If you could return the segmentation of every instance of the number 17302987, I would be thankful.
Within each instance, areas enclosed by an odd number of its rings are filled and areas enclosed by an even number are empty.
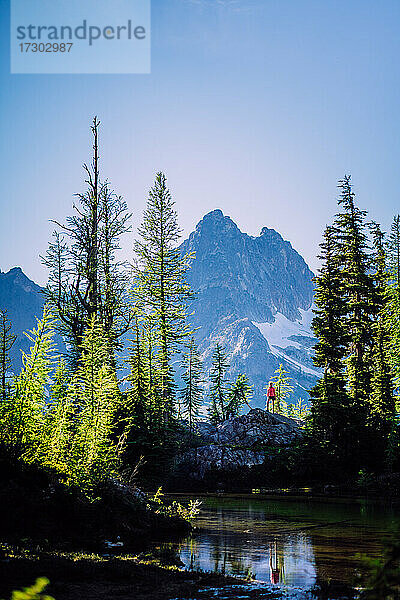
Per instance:
[[[43,53],[52,52],[65,52],[69,53],[74,43],[40,43],[24,42],[19,44],[20,49],[21,53],[34,52],[39,52]]]

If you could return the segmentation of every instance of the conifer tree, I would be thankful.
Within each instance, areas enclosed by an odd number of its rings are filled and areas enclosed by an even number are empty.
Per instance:
[[[388,349],[392,373],[396,389],[398,390],[400,386],[400,215],[396,215],[393,220],[389,237],[386,247],[387,259],[387,269],[388,273],[386,291],[385,317],[389,338],[389,344]]]
[[[316,285],[314,298],[315,306],[314,312],[315,316],[312,322],[312,328],[318,341],[315,347],[314,364],[323,369],[323,376],[311,391],[312,402],[311,415],[312,432],[315,438],[326,446],[329,453],[337,457],[345,448],[351,435],[348,429],[347,413],[349,402],[346,391],[344,367],[344,359],[346,355],[348,342],[345,324],[345,318],[347,311],[344,283],[341,271],[341,264],[339,250],[338,234],[334,227],[329,226],[325,229],[323,241],[320,246],[321,250],[319,257],[322,263],[315,281]]]
[[[346,293],[347,314],[346,321],[346,327],[348,331],[349,349],[349,354],[346,361],[347,369],[348,390],[351,400],[353,412],[353,418],[358,418],[360,430],[365,422],[366,406],[371,379],[368,358],[368,351],[372,344],[372,323],[374,311],[373,296],[373,281],[370,272],[370,258],[368,252],[368,245],[365,220],[366,212],[358,208],[355,203],[355,196],[352,189],[350,176],[346,176],[339,183],[341,194],[338,202],[343,211],[336,216],[335,225],[338,231],[340,247],[339,253],[342,264],[341,273]]]
[[[373,240],[374,252],[372,258],[374,285],[374,302],[375,306],[373,327],[373,337],[371,355],[371,390],[368,423],[370,425],[371,433],[376,443],[383,447],[380,457],[382,459],[387,437],[392,429],[395,412],[395,405],[389,355],[390,338],[388,332],[386,320],[387,282],[386,254],[384,246],[384,235],[380,227],[376,222],[370,224]],[[374,454],[379,454],[377,447]]]
[[[15,379],[6,408],[2,415],[2,421],[0,429],[0,434],[3,444],[14,459],[18,459],[23,456],[28,460],[32,460],[41,442],[44,430],[44,417],[46,402],[46,389],[54,363],[54,320],[49,309],[45,307],[42,320],[38,321],[36,328],[25,334],[32,343],[29,353],[23,353],[23,366],[19,376]]]
[[[190,431],[193,431],[194,424],[199,415],[199,410],[202,404],[203,396],[202,362],[193,338],[192,337],[187,347],[187,351],[184,355],[181,362],[181,366],[183,370],[182,378],[185,384],[181,392],[181,399],[183,403],[184,413],[188,420]]]
[[[164,423],[165,401],[162,392],[160,365],[156,355],[157,349],[156,345],[157,333],[155,319],[150,315],[145,316],[142,333],[143,337],[143,343],[145,362],[146,375],[148,383],[149,411],[149,421],[151,430],[156,434],[157,439],[163,435]]]
[[[71,401],[68,393],[69,389],[70,375],[64,360],[60,358],[55,371],[53,384],[51,387],[49,400],[45,412],[44,434],[35,455],[35,460],[43,466],[47,466],[58,471],[63,477],[70,472],[70,447],[74,432],[74,424],[76,408]]]
[[[347,310],[346,301],[344,297],[345,291],[341,268],[337,232],[334,227],[329,226],[325,229],[323,241],[320,246],[321,252],[318,258],[322,261],[322,265],[315,280],[316,285],[314,300],[315,306],[312,327],[318,341],[315,347],[315,353],[314,364],[329,373],[336,374],[343,373],[343,360],[346,354],[347,338],[344,320]],[[341,382],[339,389],[341,394],[343,388]]]
[[[367,426],[370,405],[371,385],[371,350],[373,342],[373,323],[376,310],[373,279],[371,271],[372,267],[365,222],[366,212],[357,207],[352,189],[350,176],[346,176],[338,183],[341,191],[338,203],[342,210],[335,218],[335,227],[338,231],[339,253],[346,311],[344,323],[347,333],[347,345],[345,363],[346,390],[348,397],[347,411],[344,417],[341,433],[344,438],[340,444],[347,458],[346,463],[350,469],[368,463],[369,445]]]
[[[122,400],[113,366],[110,360],[109,343],[102,326],[93,316],[84,336],[78,365],[71,382],[69,389],[69,396],[73,405],[80,408],[76,411],[74,435],[71,444],[69,464],[69,477],[74,484],[86,490],[92,490],[96,484],[115,473],[119,462],[123,444],[126,437],[126,430],[120,436],[116,442],[113,437],[117,424],[117,417]]]
[[[316,348],[315,365],[325,368],[323,376],[311,392],[313,403],[311,413],[312,431],[331,456],[344,462],[349,469],[372,463],[370,448],[375,446],[375,454],[382,456],[382,448],[376,448],[389,430],[393,405],[387,350],[388,340],[385,323],[386,271],[383,235],[378,224],[371,224],[374,246],[374,252],[370,253],[365,223],[366,212],[357,208],[349,175],[339,182],[341,193],[338,204],[343,210],[336,216],[334,228],[327,228],[322,246],[324,264],[316,280],[316,316],[313,322],[314,331],[318,339]]]
[[[182,256],[176,245],[181,233],[177,223],[177,217],[171,195],[167,187],[165,174],[157,173],[154,185],[150,191],[147,207],[144,213],[143,222],[138,230],[139,238],[133,246],[137,258],[136,271],[137,286],[135,294],[140,296],[146,309],[156,324],[156,340],[161,377],[161,394],[164,404],[164,416],[167,423],[173,412],[173,375],[170,362],[173,354],[191,333],[186,321],[187,314],[186,305],[192,294],[185,278],[192,255]]]
[[[281,407],[281,403],[285,401],[289,398],[293,391],[293,387],[291,383],[292,379],[288,376],[288,372],[284,369],[282,364],[280,364],[278,369],[274,371],[274,376],[272,380],[274,386],[276,391],[276,412],[280,413]]]
[[[16,335],[12,334],[12,326],[7,317],[7,314],[5,310],[0,309],[0,399],[3,404],[9,396],[10,388],[8,380],[8,374],[11,367],[10,352],[16,340]]]
[[[226,375],[229,365],[226,354],[223,348],[220,344],[217,344],[214,351],[212,359],[212,365],[210,371],[210,378],[211,382],[210,393],[210,402],[209,415],[211,420],[214,424],[222,422],[227,419],[226,414],[227,399],[229,387]]]
[[[99,163],[99,120],[95,117],[91,128],[93,136],[93,158],[91,166],[84,165],[87,186],[87,191],[77,195],[78,200],[74,206],[75,212],[72,216],[67,217],[65,225],[55,222],[59,229],[55,231],[46,255],[42,260],[49,270],[48,284],[45,292],[49,304],[54,308],[58,318],[60,332],[74,351],[73,359],[77,360],[86,327],[94,316],[102,325],[110,343],[112,353],[118,346],[118,341],[129,328],[131,315],[126,290],[128,278],[125,264],[116,259],[121,236],[130,230],[129,224],[130,214],[124,201],[111,190],[108,182],[101,179]]]
[[[155,342],[156,333],[154,319],[148,315],[135,316],[135,325],[132,330],[134,335],[129,357],[130,372],[127,378],[129,382],[129,388],[126,393],[127,403],[123,412],[131,426],[128,433],[128,453],[125,458],[129,464],[137,460],[140,456],[151,457],[151,461],[158,460],[170,445],[172,431],[165,419],[165,400],[162,395],[160,363]]]
[[[57,363],[55,371],[51,388],[50,401],[50,406],[52,401],[56,401],[63,398],[67,395],[71,377],[71,374],[67,367],[65,360],[62,358],[60,358]]]
[[[151,409],[151,389],[149,368],[147,362],[149,359],[148,349],[146,347],[143,328],[140,324],[137,316],[135,316],[133,331],[134,337],[131,348],[129,361],[130,367],[130,373],[127,380],[130,382],[130,387],[127,393],[128,397],[129,415],[136,430],[140,428],[143,432],[148,429]]]
[[[245,404],[250,407],[249,403],[252,396],[252,387],[249,383],[248,377],[244,374],[240,374],[232,385],[228,393],[226,412],[226,418],[230,418],[238,416],[241,410]]]

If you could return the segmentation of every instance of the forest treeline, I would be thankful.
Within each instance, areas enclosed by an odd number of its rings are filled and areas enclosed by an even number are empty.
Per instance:
[[[323,263],[316,278],[315,315],[312,326],[318,341],[315,347],[315,364],[323,370],[323,375],[311,392],[311,408],[308,443],[315,452],[313,466],[321,475],[325,472],[350,473],[359,471],[378,473],[399,469],[399,439],[397,407],[400,378],[400,215],[395,216],[389,234],[385,234],[378,223],[369,220],[366,212],[358,207],[349,175],[339,182],[339,211],[332,225],[327,226],[324,232],[320,258]]]
[[[45,292],[46,302],[43,317],[28,334],[31,350],[24,355],[21,373],[11,377],[9,353],[15,341],[6,313],[0,310],[0,447],[2,455],[10,460],[36,465],[55,471],[63,480],[90,495],[102,481],[117,477],[126,466],[133,468],[141,456],[155,463],[160,456],[170,454],[180,435],[183,418],[191,432],[205,399],[204,378],[200,355],[195,344],[187,308],[193,293],[186,281],[186,274],[194,255],[181,253],[177,245],[181,234],[165,175],[157,173],[135,241],[130,264],[119,259],[121,240],[131,229],[131,216],[126,203],[100,174],[99,121],[95,118],[92,125],[93,155],[91,165],[84,164],[86,191],[76,195],[73,214],[63,223],[55,222],[56,228],[43,261],[48,270],[48,282]],[[230,382],[227,378],[228,363],[223,348],[216,345],[210,377],[210,418],[216,423],[238,414],[252,392],[245,374]],[[181,388],[176,387],[173,364],[180,357]],[[67,350],[61,357],[54,341],[57,334],[61,336]]]
[[[20,461],[56,472],[62,481],[92,495],[101,481],[118,478],[126,467],[133,468],[142,455],[153,466],[162,457],[170,457],[179,445],[183,431],[193,433],[206,399],[209,418],[215,425],[238,414],[251,398],[251,386],[245,374],[229,382],[227,356],[221,344],[215,347],[208,383],[209,393],[205,397],[205,376],[187,308],[193,294],[185,277],[195,256],[181,253],[178,244],[181,233],[164,173],[157,173],[132,250],[131,264],[120,260],[121,239],[131,231],[131,217],[126,204],[100,172],[99,121],[95,118],[92,125],[93,155],[91,165],[84,165],[86,190],[76,196],[73,214],[63,223],[55,222],[56,228],[43,261],[49,273],[44,314],[34,330],[28,333],[32,348],[23,357],[22,372],[10,378],[9,352],[16,340],[6,314],[0,310],[0,451],[5,460]],[[386,236],[377,223],[368,221],[366,213],[357,207],[349,176],[340,182],[339,212],[333,224],[326,228],[321,249],[322,266],[316,278],[314,332],[318,340],[315,350],[315,365],[321,368],[322,376],[311,392],[311,410],[306,419],[304,440],[292,452],[285,468],[308,477],[325,478],[327,474],[400,469],[396,406],[400,375],[400,217],[395,217],[390,234]],[[277,408],[283,413],[304,416],[302,405],[289,410],[286,401],[292,390],[291,383],[281,364],[273,379],[278,389]],[[67,351],[60,357],[54,336],[61,335]],[[183,386],[176,385],[175,370],[178,363]]]

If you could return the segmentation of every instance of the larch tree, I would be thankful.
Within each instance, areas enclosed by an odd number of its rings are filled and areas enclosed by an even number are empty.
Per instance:
[[[193,255],[182,255],[177,245],[181,232],[178,226],[174,204],[164,174],[160,172],[156,176],[154,185],[150,191],[147,205],[134,247],[136,258],[135,271],[136,287],[135,292],[142,300],[146,314],[150,315],[155,325],[156,342],[161,377],[160,382],[165,423],[173,416],[174,400],[174,385],[171,358],[180,345],[190,336],[191,330],[187,323],[187,302],[193,295],[186,281],[186,274]]]
[[[130,326],[130,304],[127,297],[126,288],[128,278],[126,265],[117,258],[121,236],[130,230],[129,221],[131,216],[123,199],[112,191],[108,182],[100,178],[99,155],[99,121],[95,116],[91,129],[93,137],[93,159],[90,167],[84,164],[87,188],[85,192],[76,195],[78,201],[74,205],[74,214],[66,218],[66,225],[54,221],[58,228],[54,233],[46,255],[42,260],[49,270],[48,284],[45,292],[47,300],[57,313],[61,333],[75,353],[75,361],[79,354],[85,330],[93,316],[101,323],[108,338],[112,352],[118,347],[118,341]]]
[[[272,380],[274,386],[276,391],[276,411],[279,413],[281,409],[281,403],[285,401],[289,398],[293,391],[293,387],[291,383],[292,379],[288,376],[288,372],[284,368],[281,363],[275,371]]]
[[[37,321],[37,327],[25,334],[30,341],[32,345],[28,353],[23,353],[22,358],[23,365],[20,373],[13,383],[9,400],[6,405],[6,410],[2,411],[0,433],[0,439],[8,454],[15,459],[23,457],[28,461],[34,460],[39,446],[43,438],[46,401],[46,387],[49,382],[55,361],[54,328],[54,320],[50,310],[45,306],[42,319]]]
[[[133,337],[129,353],[129,358],[128,362],[130,369],[127,379],[129,383],[129,388],[126,393],[128,402],[127,405],[128,417],[132,424],[132,437],[136,438],[135,442],[138,444],[143,438],[152,438],[157,428],[155,422],[153,411],[153,397],[152,380],[154,380],[154,374],[152,369],[150,352],[147,343],[146,329],[137,315],[134,317],[134,325],[132,328]]]
[[[116,472],[127,432],[124,428],[117,439],[113,439],[118,423],[118,416],[122,401],[122,397],[110,357],[108,340],[104,333],[103,327],[93,316],[86,329],[77,366],[69,387],[68,394],[72,405],[78,408],[75,415],[74,433],[71,441],[69,465],[69,475],[74,484],[89,491],[99,482],[106,479]]]
[[[386,305],[385,309],[387,326],[389,334],[389,355],[394,382],[396,389],[400,389],[400,215],[396,215],[393,220],[389,237],[386,244],[387,266]]]
[[[199,411],[202,404],[204,393],[202,371],[202,363],[201,358],[195,343],[194,338],[191,338],[181,362],[181,366],[183,370],[182,377],[184,385],[181,391],[181,398],[184,409],[184,414],[188,419],[190,431],[193,431],[194,424],[199,415]]]
[[[245,404],[250,407],[249,401],[250,402],[252,395],[252,387],[249,382],[248,377],[244,374],[239,374],[235,382],[231,386],[228,393],[226,411],[226,418],[230,418],[239,416],[241,410]]]
[[[229,387],[229,383],[227,379],[227,371],[229,368],[229,363],[225,352],[223,348],[220,344],[217,344],[214,351],[212,359],[212,365],[210,371],[210,379],[211,383],[210,390],[210,398],[209,415],[211,420],[214,424],[222,422],[227,419],[226,412]]]
[[[7,316],[7,311],[0,309],[0,396],[3,403],[7,400],[10,391],[9,378],[9,372],[11,367],[10,352],[17,338],[17,336],[12,333],[12,325]]]
[[[69,384],[71,375],[64,360],[61,358],[57,364],[53,378],[53,382],[50,391],[50,396],[45,411],[44,433],[41,443],[36,452],[36,460],[41,464],[56,470],[63,475],[68,474],[70,454],[69,455],[70,446],[74,431],[75,417],[78,408],[72,403],[68,393]]]

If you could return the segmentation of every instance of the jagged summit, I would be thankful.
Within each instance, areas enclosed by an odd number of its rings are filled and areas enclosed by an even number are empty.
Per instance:
[[[238,235],[241,234],[240,230],[231,218],[231,217],[224,215],[221,209],[216,209],[206,214],[197,224],[195,230],[190,236],[192,239],[201,234],[216,235],[215,241],[218,242],[218,232],[234,234]]]
[[[255,386],[256,405],[261,406],[263,402],[263,385],[283,361],[299,381],[299,386],[308,387],[316,378],[308,349],[304,351],[298,341],[284,340],[284,353],[274,347],[268,340],[269,327],[278,319],[278,325],[273,331],[273,340],[279,339],[278,331],[282,324],[295,336],[297,322],[300,336],[307,337],[309,322],[306,317],[311,308],[313,297],[313,274],[299,253],[273,229],[263,227],[259,236],[252,236],[241,231],[231,218],[218,209],[204,216],[188,239],[181,246],[182,252],[195,252],[196,258],[188,275],[189,283],[196,293],[196,299],[189,309],[194,311],[193,324],[197,328],[196,335],[207,369],[210,365],[211,356],[216,343],[222,343],[230,354],[233,377],[242,372],[247,373]],[[306,318],[307,326],[302,323]]]
[[[0,270],[0,275],[11,277],[15,277],[16,276],[21,275],[25,278],[28,279],[28,278],[24,273],[21,267],[17,266],[16,266],[14,267],[13,267],[6,272]]]
[[[7,272],[0,271],[0,277],[3,282],[3,286],[7,281],[9,285],[15,285],[23,288],[27,292],[37,293],[41,293],[41,288],[35,283],[26,276],[21,267],[17,266],[12,268]]]
[[[202,222],[208,220],[215,220],[217,221],[225,218],[229,218],[231,217],[226,217],[221,209],[215,209],[205,214],[203,218],[199,223],[198,225]]]
[[[203,296],[202,302],[209,305],[210,314],[215,317],[233,313],[239,316],[262,321],[272,320],[275,312],[280,312],[290,319],[300,317],[299,309],[307,310],[311,306],[313,294],[312,273],[302,257],[275,230],[264,227],[260,236],[254,237],[242,232],[230,217],[226,216],[218,209],[207,214],[198,224],[195,230],[181,246],[183,252],[196,251],[196,258],[188,277],[194,289],[210,290],[218,289],[217,296],[219,300],[224,300],[222,305],[214,295],[209,303]]]

